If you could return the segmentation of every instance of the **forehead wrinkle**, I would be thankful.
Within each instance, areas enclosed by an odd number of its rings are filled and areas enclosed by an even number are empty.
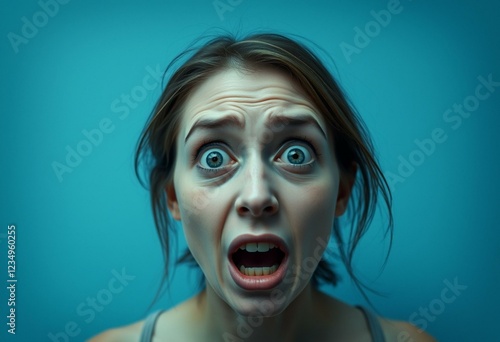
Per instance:
[[[211,85],[209,80],[199,88],[195,90],[191,97],[190,102],[199,103],[204,103],[203,107],[218,106],[221,102],[230,101],[252,104],[256,103],[265,102],[271,100],[280,100],[293,103],[305,103],[298,99],[306,100],[304,94],[296,89],[290,84],[283,85],[278,83],[264,86],[263,88],[261,84],[252,84],[246,83],[242,85],[239,80],[223,81],[222,85]],[[271,96],[267,94],[274,94]]]
[[[301,122],[297,119],[288,119],[295,116],[304,118],[306,113],[310,116],[309,120],[325,134],[323,118],[318,114],[315,106],[302,91],[293,84],[279,77],[274,81],[263,86],[257,78],[254,84],[245,80],[241,83],[241,78],[234,79],[226,75],[218,75],[208,80],[192,93],[186,103],[187,105],[184,112],[188,120],[185,131],[187,130],[186,141],[197,121],[201,119],[204,126],[209,128],[217,126],[215,122],[217,118],[230,115],[234,117],[224,119],[222,123],[245,128],[246,119],[261,121],[267,129],[274,124],[281,125],[288,123],[298,126]],[[254,77],[257,75],[245,75],[245,79]],[[202,120],[206,114],[208,120]],[[253,130],[258,129],[257,125]],[[212,82],[220,82],[215,84]]]

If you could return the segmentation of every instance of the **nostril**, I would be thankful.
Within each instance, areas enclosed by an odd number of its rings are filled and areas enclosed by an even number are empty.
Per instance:
[[[277,206],[269,205],[271,206],[266,206],[262,208],[253,208],[245,206],[242,206],[238,208],[238,213],[241,215],[248,215],[257,216],[266,215],[266,216],[274,214],[277,210]]]
[[[246,207],[240,207],[239,210],[241,213],[248,213],[249,211],[250,210]]]
[[[270,216],[268,215],[273,215],[278,211],[279,205],[277,199],[274,197],[266,200],[256,199],[258,200],[247,200],[239,199],[235,204],[236,210],[239,215],[249,215],[257,217],[263,215]]]

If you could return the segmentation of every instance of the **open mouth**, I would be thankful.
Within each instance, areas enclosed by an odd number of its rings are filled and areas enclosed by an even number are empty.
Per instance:
[[[279,247],[273,243],[269,242],[252,242],[243,244],[232,254],[232,261],[241,274],[248,276],[266,276],[274,274],[279,268],[285,256],[285,252]]]

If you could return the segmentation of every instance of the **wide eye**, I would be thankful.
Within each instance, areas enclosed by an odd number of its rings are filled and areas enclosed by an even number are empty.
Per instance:
[[[312,163],[313,159],[310,152],[306,147],[298,145],[294,145],[287,148],[283,153],[280,158],[283,162],[288,163],[294,165],[302,165]]]
[[[231,159],[227,153],[220,149],[214,148],[209,149],[203,153],[200,159],[200,164],[202,168],[209,169],[217,169],[226,166],[230,163]]]

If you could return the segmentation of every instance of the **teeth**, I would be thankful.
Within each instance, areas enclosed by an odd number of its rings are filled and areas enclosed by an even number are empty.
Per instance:
[[[278,265],[274,265],[270,267],[246,267],[242,265],[239,269],[241,273],[246,275],[249,276],[257,276],[268,275],[272,274],[277,271]]]
[[[269,251],[270,247],[270,244],[268,243],[259,243],[258,246],[258,252],[265,252]]]
[[[256,243],[247,243],[246,246],[246,251],[249,252],[256,252],[258,249],[258,244]]]
[[[276,247],[273,243],[261,242],[257,243],[248,243],[239,247],[240,250],[245,250],[252,253],[255,252],[267,252],[271,249]]]

